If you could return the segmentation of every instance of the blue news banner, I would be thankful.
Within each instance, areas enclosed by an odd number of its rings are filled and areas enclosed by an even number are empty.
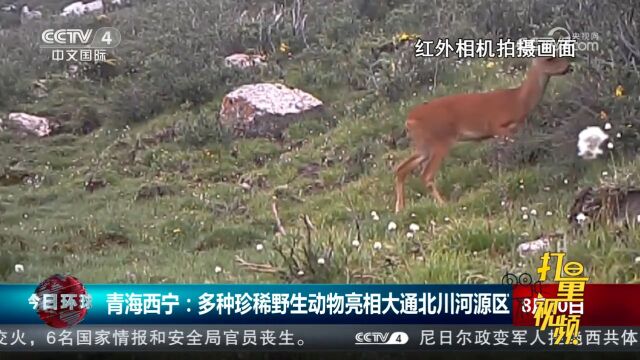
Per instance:
[[[61,286],[54,281],[43,287],[36,284],[0,284],[0,294],[4,302],[0,310],[0,352],[39,351],[209,351],[250,350],[257,351],[330,350],[492,350],[564,350],[567,346],[553,345],[552,329],[541,331],[534,328],[512,326],[512,306],[514,302],[511,285],[420,285],[272,284],[89,284],[72,287],[68,285]],[[573,350],[605,350],[640,351],[640,346],[635,337],[639,329],[581,329],[581,334],[590,330]]]
[[[510,285],[387,285],[299,284],[284,285],[268,284],[103,284],[86,284],[85,288],[90,297],[90,304],[82,325],[113,324],[123,325],[144,324],[454,324],[481,325],[512,324],[512,291]],[[32,304],[28,301],[38,284],[18,284],[14,285],[0,285],[5,305],[0,311],[0,324],[43,324]]]

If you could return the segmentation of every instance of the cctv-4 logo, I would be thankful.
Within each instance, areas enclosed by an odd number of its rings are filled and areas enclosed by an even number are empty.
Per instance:
[[[359,332],[355,335],[356,345],[403,345],[407,343],[409,339],[408,335],[404,332]]]

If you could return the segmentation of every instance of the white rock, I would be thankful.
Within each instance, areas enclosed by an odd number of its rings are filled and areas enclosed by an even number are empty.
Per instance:
[[[226,57],[224,62],[226,67],[233,67],[237,68],[244,69],[252,67],[262,66],[266,65],[266,57],[263,55],[254,55],[248,54],[236,53]]]
[[[529,256],[538,252],[548,250],[550,249],[550,240],[546,237],[545,237],[531,241],[519,244],[517,250],[520,256],[523,257]]]
[[[36,116],[25,113],[10,113],[7,119],[7,126],[14,129],[41,137],[49,135],[53,129],[52,128],[50,120],[44,117]]]
[[[63,16],[76,15],[80,15],[84,13],[84,5],[82,1],[77,1],[75,2],[70,4],[64,7],[60,15]]]
[[[24,5],[22,8],[21,14],[21,18],[24,19],[30,20],[34,19],[38,19],[42,18],[42,14],[40,11],[30,10],[28,6]]]
[[[81,1],[77,1],[70,4],[66,6],[62,9],[61,16],[72,16],[70,15],[78,16],[95,12],[103,11],[103,0],[96,0],[88,3],[84,3]],[[112,2],[115,0],[111,0]]]
[[[266,137],[278,135],[290,124],[301,120],[304,115],[315,112],[320,114],[324,107],[323,102],[311,95],[299,89],[293,89],[279,83],[259,83],[240,86],[226,95],[223,99],[220,111],[220,123],[225,126],[232,126],[236,133],[249,137]]]

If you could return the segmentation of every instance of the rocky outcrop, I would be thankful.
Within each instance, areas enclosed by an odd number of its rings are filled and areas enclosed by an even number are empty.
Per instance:
[[[25,113],[10,113],[7,119],[5,127],[20,133],[24,133],[34,135],[40,137],[49,136],[56,126],[48,118],[32,115]]]
[[[302,90],[291,88],[281,84],[265,83],[259,83],[241,86],[228,94],[223,98],[220,114],[220,121],[223,126],[232,128],[235,136],[254,137],[279,137],[286,128],[291,124],[313,116],[321,115],[324,111],[324,106],[323,102]]]

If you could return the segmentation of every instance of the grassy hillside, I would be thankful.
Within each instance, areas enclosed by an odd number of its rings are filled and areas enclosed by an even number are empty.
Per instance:
[[[631,66],[634,56],[613,32],[622,10],[585,1],[498,1],[501,13],[492,12],[486,1],[389,1],[371,5],[363,1],[317,1],[305,3],[301,14],[309,14],[303,31],[295,26],[290,9],[274,27],[271,2],[221,1],[214,7],[204,0],[139,1],[135,7],[110,14],[109,23],[121,31],[124,42],[110,55],[119,60],[115,68],[87,68],[86,76],[76,80],[62,76],[65,69],[37,47],[40,30],[53,26],[104,26],[95,16],[66,20],[50,19],[9,29],[0,43],[0,118],[16,110],[57,118],[63,125],[58,134],[42,139],[20,137],[8,131],[0,132],[0,167],[6,176],[0,182],[0,281],[36,282],[55,272],[69,272],[86,282],[332,282],[473,283],[499,282],[505,272],[532,271],[537,259],[520,259],[515,251],[517,244],[567,227],[567,210],[578,187],[603,183],[638,184],[640,161],[636,158],[638,111],[638,72]],[[415,58],[411,49],[379,54],[372,50],[390,41],[398,32],[417,33],[426,38],[474,38],[536,36],[567,21],[578,30],[601,32],[600,52],[576,59],[574,75],[553,79],[542,103],[514,144],[462,144],[456,147],[438,175],[439,188],[449,200],[447,206],[437,207],[416,176],[410,179],[407,191],[407,210],[393,215],[393,167],[410,152],[403,131],[405,116],[410,106],[441,95],[516,86],[525,74],[509,67],[510,59]],[[306,90],[326,102],[331,116],[293,126],[281,142],[258,139],[232,139],[216,122],[222,95],[240,85],[258,81],[277,81]],[[571,258],[584,262],[593,281],[630,283],[638,281],[640,245],[634,228],[621,242],[612,228],[599,228],[584,235],[568,248]],[[602,159],[587,162],[576,157],[577,132],[586,125],[601,124],[600,112],[604,110],[620,137]],[[229,53],[253,49],[269,52],[269,67],[246,73],[222,67],[222,59]],[[35,79],[46,79],[48,97],[36,99],[29,86]],[[287,236],[275,235],[274,202]],[[177,129],[177,136],[159,140],[158,132],[168,128]],[[292,59],[278,51],[281,42],[291,47]],[[421,228],[411,238],[407,235],[412,222]],[[619,84],[625,89],[622,97],[613,93]],[[14,264],[24,264],[24,272],[15,273]],[[397,224],[395,232],[387,229],[391,220]],[[104,185],[88,191],[87,183]],[[22,181],[9,181],[20,173]]]

